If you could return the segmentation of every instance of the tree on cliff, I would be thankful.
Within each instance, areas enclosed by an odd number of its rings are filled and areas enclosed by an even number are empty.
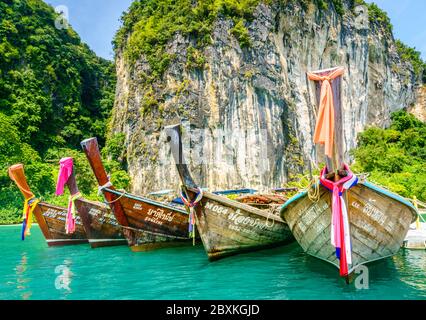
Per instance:
[[[60,156],[75,156],[81,171],[79,182],[86,191],[95,185],[91,172],[84,170],[85,160],[78,152],[70,149],[79,149],[79,143],[84,137],[97,136],[103,145],[105,140],[106,124],[113,106],[116,80],[114,64],[95,55],[86,44],[82,43],[79,37],[71,27],[61,29],[55,28],[55,21],[58,17],[53,8],[41,0],[1,0],[0,6],[0,222],[16,222],[20,220],[21,197],[7,175],[7,167],[17,162],[24,163],[31,186],[38,195],[48,197],[54,193],[56,166]]]

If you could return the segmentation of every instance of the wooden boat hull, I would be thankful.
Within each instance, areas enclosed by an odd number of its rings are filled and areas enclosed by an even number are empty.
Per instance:
[[[349,273],[353,272],[360,265],[391,256],[397,253],[408,231],[410,225],[416,218],[416,210],[409,202],[398,196],[367,182],[361,182],[347,191],[347,203],[352,249],[352,264],[349,269]],[[335,250],[330,241],[331,215],[331,193],[321,185],[319,202],[311,202],[306,192],[298,194],[284,204],[281,210],[281,217],[286,220],[294,236],[305,252],[315,257],[328,262],[339,268],[339,262],[335,254]]]
[[[121,245],[126,245],[127,241],[123,234],[122,228],[119,224],[108,206],[102,203],[92,201],[82,198],[75,201],[78,213],[80,217],[90,245],[92,248]]]
[[[263,210],[208,192],[203,192],[202,198],[194,208],[197,228],[208,256],[209,260],[216,260],[227,256],[249,251],[253,251],[285,244],[294,241],[293,237],[287,224],[272,210]],[[172,154],[188,200],[194,201],[197,197],[198,188],[191,175],[183,154],[183,150],[180,124],[166,127],[167,140],[170,144]]]
[[[191,243],[189,238],[188,229],[188,215],[186,211],[178,209],[160,202],[116,190],[111,184],[102,162],[101,156],[96,138],[90,138],[81,142],[82,148],[86,155],[105,198],[122,228],[129,245],[135,251],[142,251],[170,246],[177,242],[184,242]]]
[[[209,260],[213,261],[224,257],[249,251],[253,251],[283,245],[295,241],[288,226],[279,216],[267,212],[220,196],[209,193],[204,193],[203,198],[200,203],[196,206],[196,220],[197,228],[208,256]]]
[[[150,199],[121,192],[122,191],[112,190],[107,188],[102,191],[111,197],[115,197],[119,202],[129,226],[122,226],[123,229],[129,230],[127,239],[132,251],[144,251],[180,245],[189,245],[192,243],[188,236],[188,214],[184,211]]]
[[[42,202],[37,205],[35,212],[35,217],[46,239],[48,246],[58,246],[79,244],[88,242],[86,234],[83,225],[79,216],[76,217],[76,228],[74,234],[66,234],[65,229],[65,225],[67,209]]]

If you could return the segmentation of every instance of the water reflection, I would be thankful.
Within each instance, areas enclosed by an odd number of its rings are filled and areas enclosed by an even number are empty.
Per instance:
[[[27,276],[26,273],[28,266],[28,259],[27,254],[28,253],[25,252],[21,253],[21,259],[19,263],[15,268],[16,275],[17,279],[17,288],[19,292],[23,291],[20,295],[23,300],[27,300],[32,296],[32,292],[28,289],[28,284],[30,280]]]
[[[394,262],[397,266],[396,271],[398,275],[400,280],[411,287],[423,292],[423,296],[426,297],[426,281],[425,277],[426,273],[426,252],[423,250],[412,250],[402,249],[399,255],[393,257]]]
[[[71,267],[72,263],[71,259],[65,259],[63,263],[63,264],[56,266],[55,271],[54,269],[55,274],[57,274],[55,281],[55,287],[58,291],[59,290],[65,294],[65,298],[68,294],[72,293],[71,285],[72,281],[73,273],[71,270]]]
[[[16,241],[14,235],[20,232],[18,228],[0,228],[0,240],[2,251],[2,262],[0,266],[0,299],[257,299],[426,299],[426,251],[415,251],[401,250],[396,256],[368,264],[369,290],[358,290],[353,282],[348,286],[340,276],[338,269],[332,265],[305,254],[297,244],[275,249],[255,252],[228,258],[209,264],[202,246],[168,249],[136,254],[124,247],[109,247],[93,250],[86,245],[52,248],[47,248],[42,233],[38,228],[34,228],[31,241],[25,243]],[[116,276],[126,272],[126,277]]]

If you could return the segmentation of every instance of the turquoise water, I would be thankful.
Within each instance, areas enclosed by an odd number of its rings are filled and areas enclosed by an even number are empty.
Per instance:
[[[330,265],[305,255],[297,244],[279,248],[240,255],[211,263],[208,262],[202,246],[174,248],[141,253],[132,253],[126,246],[92,249],[88,245],[48,248],[38,227],[34,225],[31,236],[23,242],[19,240],[20,226],[0,226],[0,299],[422,299],[426,299],[426,251],[415,251],[401,250],[397,256],[369,265],[369,289],[364,290],[356,289],[355,282],[349,285],[339,278],[337,269]]]

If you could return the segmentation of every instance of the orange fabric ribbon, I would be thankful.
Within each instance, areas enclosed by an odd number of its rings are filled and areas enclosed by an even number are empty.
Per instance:
[[[333,154],[334,134],[334,108],[333,93],[331,83],[334,79],[344,74],[344,68],[337,68],[328,75],[323,76],[313,73],[308,73],[308,77],[310,80],[322,82],[321,87],[319,107],[318,116],[315,129],[314,138],[314,143],[325,144],[325,154],[332,159]]]

